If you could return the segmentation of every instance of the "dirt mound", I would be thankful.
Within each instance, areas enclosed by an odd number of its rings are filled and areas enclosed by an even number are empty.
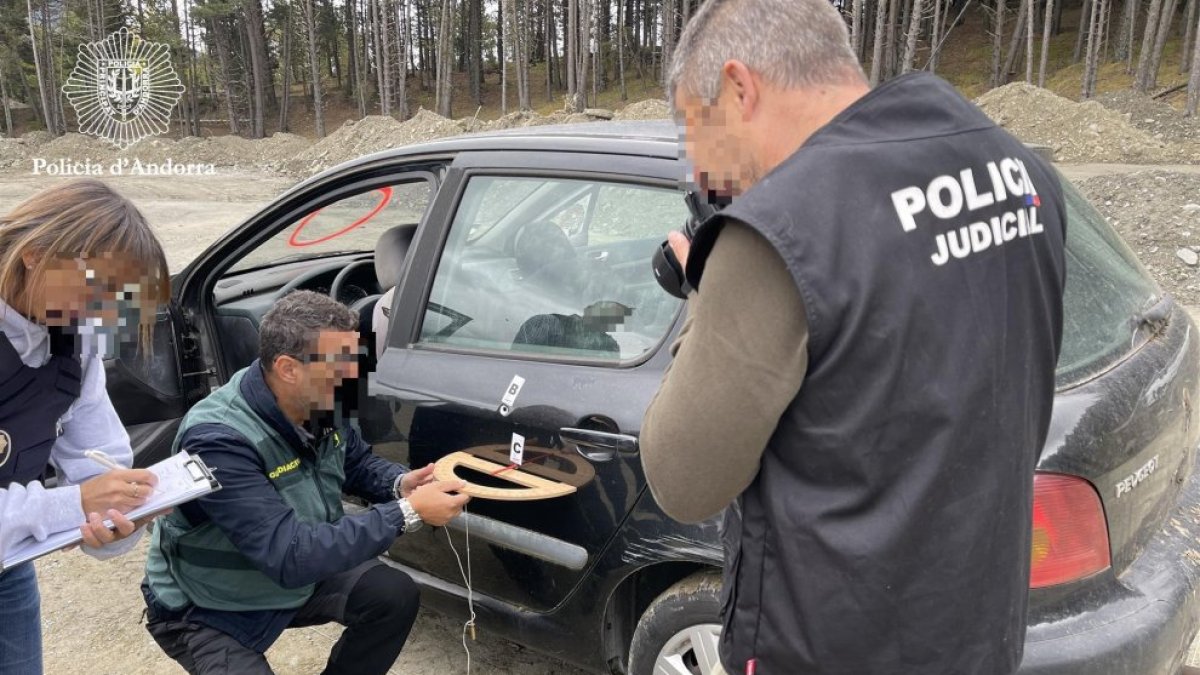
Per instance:
[[[421,108],[411,119],[403,123],[389,116],[369,116],[357,121],[348,121],[333,133],[299,153],[284,165],[288,170],[299,173],[312,173],[370,153],[410,144],[463,133],[466,129],[464,123],[446,118]]]
[[[1156,138],[1129,123],[1125,115],[1113,111],[1094,101],[1076,103],[1045,90],[1025,83],[1014,83],[990,91],[976,100],[976,104],[996,122],[1025,142],[1044,144],[1054,149],[1056,160],[1068,162],[1098,162],[1145,163],[1190,161],[1192,153],[1177,145]]]
[[[43,131],[26,132],[20,138],[10,138],[0,137],[0,168],[25,167],[30,159],[38,155],[39,148],[48,141],[53,139],[53,135]]]
[[[50,142],[56,137],[48,131],[44,130],[34,130],[25,133],[20,137],[22,141],[31,146],[38,146]]]
[[[1096,177],[1077,183],[1080,189],[1135,251],[1139,259],[1163,287],[1184,304],[1191,306],[1200,305],[1200,268],[1188,262],[1200,248],[1200,174],[1148,171],[1136,173]]]
[[[112,159],[115,154],[115,146],[106,140],[77,133],[67,133],[37,147],[36,154],[50,161],[61,159],[69,161],[82,161],[89,160],[98,164]]]
[[[1168,143],[1175,142],[1183,143],[1200,141],[1200,119],[1185,117],[1182,112],[1168,104],[1132,90],[1124,90],[1101,95],[1094,99],[1106,107],[1119,113],[1125,114],[1130,124]]]
[[[628,105],[621,110],[616,112],[613,119],[620,120],[644,120],[667,119],[671,118],[671,111],[667,101],[659,99],[649,99]]]

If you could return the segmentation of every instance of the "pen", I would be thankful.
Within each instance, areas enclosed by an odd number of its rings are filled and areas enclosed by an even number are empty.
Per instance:
[[[84,452],[85,456],[103,466],[110,469],[122,470],[126,468],[117,463],[105,453],[99,450],[93,449],[89,449]]]

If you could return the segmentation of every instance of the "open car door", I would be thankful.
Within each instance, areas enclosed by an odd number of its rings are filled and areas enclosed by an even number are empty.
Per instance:
[[[179,424],[190,405],[204,396],[204,372],[188,372],[188,365],[194,361],[194,341],[185,330],[178,306],[174,301],[158,310],[149,350],[134,342],[122,342],[115,356],[104,360],[109,396],[130,437],[136,467],[148,466],[167,456]]]

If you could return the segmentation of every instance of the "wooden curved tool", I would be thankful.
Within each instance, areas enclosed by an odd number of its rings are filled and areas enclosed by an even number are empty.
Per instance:
[[[460,451],[444,456],[435,463],[433,475],[438,481],[465,480],[455,473],[460,466],[491,475],[498,479],[512,483],[520,487],[502,488],[482,486],[468,481],[463,493],[475,498],[509,501],[526,501],[548,499],[569,495],[577,491],[575,486],[550,480],[524,472],[518,468],[500,473],[507,466]]]

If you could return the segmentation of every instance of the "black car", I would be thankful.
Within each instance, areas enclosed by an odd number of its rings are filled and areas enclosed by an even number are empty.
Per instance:
[[[344,399],[357,402],[362,430],[381,456],[418,466],[459,451],[504,467],[515,444],[524,447],[523,471],[572,494],[533,501],[473,500],[467,516],[450,528],[461,552],[468,522],[477,624],[523,645],[596,673],[707,673],[716,658],[720,556],[715,522],[684,526],[664,516],[647,489],[637,452],[640,422],[670,357],[667,347],[682,323],[683,303],[658,289],[649,262],[666,233],[711,208],[678,190],[684,171],[674,125],[663,122],[544,127],[435,141],[362,157],[304,181],[223,237],[174,278],[174,303],[160,315],[152,360],[125,353],[108,363],[109,388],[143,465],[164,454],[186,409],[255,358],[259,320],[276,299],[297,288],[327,293],[362,313],[364,334],[380,333],[383,348],[364,355],[369,376]],[[1070,214],[1065,329],[1054,418],[1036,477],[1030,621],[1022,673],[1175,674],[1196,631],[1200,543],[1200,478],[1196,472],[1199,339],[1187,314],[1157,287],[1121,240],[1073,188],[1066,186]],[[450,616],[466,616],[466,588],[444,531],[427,528],[398,540],[386,557],[421,582],[425,604]],[[459,474],[482,485],[517,490],[506,473],[462,468]]]

